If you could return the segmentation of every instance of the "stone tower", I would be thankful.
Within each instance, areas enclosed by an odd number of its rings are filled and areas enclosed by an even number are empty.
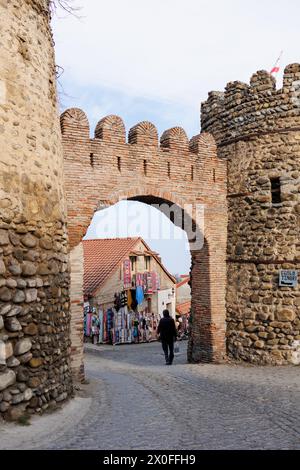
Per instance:
[[[217,142],[219,157],[228,161],[228,207],[229,213],[227,255],[227,345],[229,353],[236,358],[262,364],[300,363],[300,292],[299,283],[295,286],[279,286],[280,271],[290,270],[285,274],[293,276],[300,268],[300,65],[292,64],[285,69],[282,89],[276,89],[275,79],[267,72],[261,71],[254,74],[249,85],[239,82],[228,83],[225,93],[211,92],[207,101],[202,106],[202,130],[213,134]]]
[[[10,417],[15,417],[24,412],[25,408],[32,411],[45,409],[56,401],[63,401],[71,392],[72,388],[69,359],[70,353],[69,326],[69,270],[68,266],[66,224],[63,189],[63,160],[56,94],[54,53],[50,27],[49,0],[0,0],[0,30],[1,36],[0,59],[0,289],[0,411]]]

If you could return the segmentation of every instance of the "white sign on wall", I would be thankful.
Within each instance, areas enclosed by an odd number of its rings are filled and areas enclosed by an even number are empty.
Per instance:
[[[279,273],[279,286],[282,287],[296,287],[298,284],[298,271],[296,270],[280,270]]]

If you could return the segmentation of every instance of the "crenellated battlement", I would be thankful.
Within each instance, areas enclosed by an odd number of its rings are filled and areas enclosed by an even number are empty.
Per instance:
[[[94,138],[90,138],[90,127],[88,119],[85,113],[80,108],[72,108],[67,110],[62,114],[60,119],[62,135],[66,139],[76,140],[89,145],[92,145],[94,149],[98,143],[113,145],[157,148],[157,152],[180,153],[182,157],[190,154],[191,158],[194,159],[196,155],[209,156],[216,155],[216,144],[214,138],[206,132],[193,137],[189,140],[185,131],[180,127],[174,127],[163,132],[160,139],[156,127],[151,122],[145,121],[139,122],[129,130],[127,140],[125,126],[123,120],[118,116],[114,115],[110,115],[103,118],[97,123],[94,133]]]
[[[275,77],[265,71],[259,71],[252,75],[249,85],[238,81],[228,83],[224,92],[210,92],[207,101],[202,104],[202,114],[201,118],[202,130],[212,133],[219,145],[221,145],[246,138],[258,133],[281,132],[288,128],[300,127],[300,64],[291,64],[285,68],[282,88],[277,90]]]
[[[165,198],[173,202],[184,201],[189,204],[197,202],[205,204],[209,207],[221,206],[226,208],[226,185],[227,165],[225,161],[217,157],[217,148],[215,140],[212,135],[205,133],[193,137],[189,140],[185,131],[178,126],[164,131],[160,137],[156,128],[151,122],[145,121],[139,122],[126,132],[124,122],[119,116],[111,115],[104,117],[97,123],[93,138],[87,115],[77,107],[65,111],[61,117],[61,127],[64,155],[64,169],[66,194],[68,205],[70,246],[76,246],[84,234],[95,210],[99,207],[115,203],[118,198],[144,197]],[[75,200],[79,210],[74,212],[72,208]],[[78,221],[78,211],[81,214],[80,225]]]
[[[145,145],[149,145],[158,146],[158,133],[156,127],[152,123],[147,121],[144,121],[137,124],[130,129],[128,136],[128,142],[131,144]]]

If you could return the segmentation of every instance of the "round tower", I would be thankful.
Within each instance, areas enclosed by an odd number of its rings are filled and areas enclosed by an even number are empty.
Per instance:
[[[16,419],[25,412],[41,411],[67,398],[73,391],[70,371],[69,306],[69,279],[68,254],[63,187],[63,157],[57,105],[53,43],[50,27],[49,0],[10,0],[0,3],[1,46],[0,51],[0,282],[0,412],[10,419]]]
[[[217,142],[219,157],[228,160],[228,208],[229,212],[227,254],[227,348],[230,355],[236,358],[260,364],[300,364],[300,290],[298,276],[300,265],[300,64],[292,64],[285,69],[282,89],[277,90],[274,77],[262,70],[252,76],[250,85],[239,82],[228,83],[225,93],[211,92],[207,101],[202,106],[202,130],[213,134]]]

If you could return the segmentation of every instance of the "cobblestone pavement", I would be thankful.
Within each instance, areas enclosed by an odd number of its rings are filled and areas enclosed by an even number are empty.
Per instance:
[[[90,384],[84,387],[87,395],[92,395],[87,405],[81,397],[80,412],[69,403],[62,412],[64,417],[52,415],[51,434],[41,436],[40,440],[31,438],[40,422],[48,417],[35,418],[31,426],[26,428],[27,440],[20,442],[19,434],[10,439],[10,446],[18,448],[67,449],[174,449],[300,449],[300,369],[296,367],[257,367],[246,365],[186,365],[186,342],[180,344],[180,354],[176,356],[173,367],[165,366],[160,343],[117,346],[87,346],[86,371]],[[14,425],[0,428],[1,438],[7,436]],[[83,416],[82,404],[86,409]],[[71,406],[74,412],[67,409]]]

